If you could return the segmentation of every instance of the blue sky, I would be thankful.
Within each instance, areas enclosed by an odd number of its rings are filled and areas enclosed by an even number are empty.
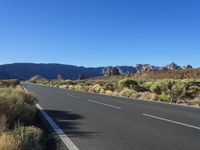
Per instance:
[[[175,62],[181,65],[191,64],[194,66],[200,66],[200,0],[0,0],[0,49],[1,55],[0,64],[19,62],[54,63],[60,63],[77,65],[82,66],[97,66],[120,65],[133,65],[139,63],[148,63],[156,65],[164,65],[171,62]]]

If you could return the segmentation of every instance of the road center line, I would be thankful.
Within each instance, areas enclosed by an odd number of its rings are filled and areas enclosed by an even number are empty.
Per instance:
[[[195,126],[183,123],[176,121],[170,120],[168,119],[155,116],[143,113],[142,115],[148,117],[160,120],[172,123],[184,126],[189,127],[191,128],[200,130],[200,127]]]
[[[81,98],[79,97],[74,95],[66,94],[67,95],[74,98]]]
[[[90,102],[102,105],[110,107],[117,109],[121,109],[121,107],[116,106],[104,103],[102,103],[97,101],[91,100],[87,100]]]

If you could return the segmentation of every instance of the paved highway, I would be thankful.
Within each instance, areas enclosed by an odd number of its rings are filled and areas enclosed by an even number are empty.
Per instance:
[[[35,93],[38,97],[40,105],[70,139],[79,150],[200,150],[200,109],[167,104],[144,101],[136,100],[132,100],[124,98],[101,95],[80,92],[48,87],[44,86],[29,84],[23,84],[26,89]]]

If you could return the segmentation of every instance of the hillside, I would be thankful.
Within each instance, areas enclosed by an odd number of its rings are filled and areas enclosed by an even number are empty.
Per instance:
[[[191,66],[187,66],[183,67],[179,66],[174,63],[172,63],[163,67],[154,66],[149,64],[138,64],[135,66],[123,66],[111,67],[113,66],[105,67],[82,67],[70,65],[58,64],[44,64],[24,63],[13,63],[15,64],[10,64],[0,65],[0,79],[13,79],[26,80],[31,78],[34,76],[39,75],[45,78],[46,79],[56,79],[57,75],[61,75],[64,79],[69,79],[74,80],[78,79],[80,74],[83,74],[88,78],[100,76],[109,76],[118,75],[122,74],[123,76],[128,74],[137,78],[164,78],[199,78],[199,69],[192,69]]]
[[[12,64],[0,65],[0,79],[13,79],[26,80],[36,75],[40,75],[45,78],[48,79],[56,79],[57,75],[60,74],[63,78],[68,79],[75,80],[73,79],[78,79],[79,75],[79,74],[83,73],[87,78],[98,76],[103,76],[108,67],[99,67],[95,68],[89,67],[80,67],[71,65],[57,64],[43,64],[25,63],[16,63]],[[134,67],[130,66],[121,66],[119,67],[122,73],[125,72],[134,72],[136,71]]]
[[[163,70],[145,71],[141,72],[134,74],[135,73],[131,74],[127,75],[127,74],[115,76],[99,77],[95,77],[91,79],[94,80],[119,80],[127,77],[130,78],[138,80],[144,80],[161,79],[200,79],[200,69],[177,69],[173,70]]]
[[[176,70],[165,70],[155,71],[141,72],[132,76],[133,78],[138,79],[200,79],[200,69],[178,69]]]

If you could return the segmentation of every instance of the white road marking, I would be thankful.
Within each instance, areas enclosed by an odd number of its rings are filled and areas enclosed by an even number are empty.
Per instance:
[[[52,119],[44,110],[39,104],[36,104],[36,106],[40,111],[45,118],[51,126],[56,133],[60,138],[68,149],[71,150],[79,150],[77,147],[70,139],[62,130]]]
[[[200,130],[200,127],[195,126],[183,123],[180,122],[167,119],[155,116],[143,113],[143,117],[144,116],[156,119],[168,122],[180,125],[192,128]]]
[[[68,149],[71,150],[79,150],[77,147],[70,139],[62,130],[52,119],[44,110],[39,104],[36,104],[36,106],[48,122],[55,132],[60,138]],[[26,88],[22,86],[26,92],[28,92]]]
[[[121,109],[121,107],[116,106],[104,103],[102,103],[97,101],[91,100],[87,100],[90,102],[91,102],[102,105],[110,107],[117,109]]]
[[[66,94],[67,95],[74,98],[81,98],[79,97],[74,95]]]

